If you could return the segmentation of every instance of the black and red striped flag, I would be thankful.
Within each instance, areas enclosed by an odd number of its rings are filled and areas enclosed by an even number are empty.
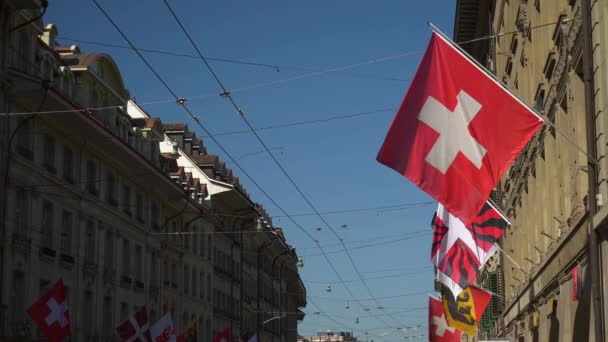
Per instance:
[[[431,259],[438,272],[438,280],[449,288],[456,297],[465,288],[473,283],[482,267],[496,250],[495,244],[500,238],[508,225],[508,221],[504,218],[494,206],[487,202],[482,208],[470,227],[465,226],[463,222],[452,215],[440,204],[432,222],[434,232]]]

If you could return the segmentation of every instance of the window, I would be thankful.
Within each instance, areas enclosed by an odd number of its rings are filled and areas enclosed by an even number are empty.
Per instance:
[[[50,284],[50,281],[46,279],[40,279],[39,284],[39,295],[41,295],[46,291]]]
[[[149,322],[156,322],[156,314],[155,310],[150,310],[150,318]]]
[[[84,332],[85,336],[89,337],[93,337],[94,333],[93,329],[94,325],[94,321],[93,312],[94,308],[93,297],[93,293],[90,291],[85,291],[84,294],[83,318]]]
[[[548,55],[543,71],[544,74],[547,80],[551,80],[556,63],[556,53],[552,50]]]
[[[106,235],[104,253],[104,259],[105,257],[104,263],[106,268],[109,269],[113,269],[114,265],[114,234],[109,229],[107,232],[106,230]]]
[[[52,173],[56,173],[55,162],[55,143],[54,138],[48,135],[45,135],[44,140],[44,148],[43,161],[43,165],[45,169]]]
[[[150,279],[151,285],[155,286],[158,285],[159,280],[158,277],[158,258],[156,254],[155,253],[151,253],[150,266]]]
[[[537,89],[535,99],[535,104],[534,108],[539,111],[542,112],[544,109],[545,89],[544,91],[543,84],[540,84]]]
[[[98,195],[97,184],[98,180],[97,177],[97,166],[95,162],[91,160],[88,160],[86,166],[86,177],[87,191],[91,194],[95,195],[96,196]]]
[[[114,327],[112,323],[112,298],[109,296],[104,296],[103,302],[102,315],[103,320],[102,325],[103,332],[102,334],[104,338],[110,336],[105,336],[105,334],[109,334],[113,331]]]
[[[199,234],[199,230],[197,225],[194,225],[192,229],[193,234],[188,237],[192,239],[192,252],[194,255],[198,255],[199,247],[200,235],[197,234]]]
[[[157,231],[160,230],[160,211],[158,205],[154,202],[151,206],[151,221],[152,229]]]
[[[62,219],[61,240],[60,249],[62,254],[71,255],[72,251],[72,234],[73,216],[71,212],[67,210],[62,210]]]
[[[164,283],[167,287],[168,286],[170,281],[169,276],[169,272],[168,263],[169,262],[165,261],[163,263],[163,277]]]
[[[25,284],[24,273],[21,271],[14,271],[13,274],[12,290],[10,293],[10,311],[9,318],[11,322],[10,325],[13,335],[25,335],[24,327],[25,319]]]
[[[172,286],[173,288],[177,288],[177,267],[175,263],[173,263],[172,266]]]
[[[141,281],[142,281],[143,277],[143,266],[142,251],[142,247],[139,245],[136,246],[135,264],[135,268],[136,280]]]
[[[15,234],[21,236],[19,237],[25,238],[29,236],[29,228],[28,224],[29,216],[29,209],[27,197],[27,194],[23,188],[17,188],[15,196]]]
[[[509,58],[506,64],[505,69],[505,74],[510,77],[512,70],[513,65],[512,58]]]
[[[131,216],[131,191],[130,187],[125,184],[126,185],[123,185],[123,211],[129,216]]]
[[[106,201],[113,206],[117,206],[116,193],[116,179],[115,175],[110,172],[108,172],[107,171],[105,183],[106,181]]]
[[[192,287],[191,285],[192,292],[191,296],[196,296],[197,292],[196,281],[197,280],[196,273],[196,269],[193,267],[191,271],[191,277]]]
[[[199,296],[202,300],[204,298],[205,290],[204,286],[205,282],[204,276],[204,272],[200,272],[199,281],[199,285],[200,287],[199,292]]]
[[[127,303],[126,302],[122,302],[121,305],[120,316],[120,321],[126,321],[129,317],[128,318],[129,312],[129,308]]]
[[[136,198],[136,213],[137,219],[140,223],[144,223],[144,205],[143,196],[141,193],[137,193]]]
[[[95,260],[95,224],[93,220],[89,219],[86,223],[85,238],[85,261],[93,263]]]
[[[31,60],[31,52],[32,48],[31,46],[31,42],[29,38],[27,30],[22,30],[18,36],[17,49],[14,55],[14,65],[19,69],[24,72],[29,72]]]
[[[206,293],[208,302],[211,303],[211,281],[210,276],[211,275],[207,274],[206,285]]]
[[[184,243],[184,247],[186,250],[190,250],[190,240],[193,235],[186,234],[189,232],[188,228],[186,228],[184,229],[186,233],[183,237]]]
[[[53,211],[53,204],[45,199],[42,208],[41,226],[42,240],[42,246],[51,249],[53,248],[53,222],[54,218]]]
[[[73,156],[73,152],[70,148],[66,147],[64,147],[63,152],[63,178],[70,183],[74,183],[74,173]]]
[[[205,235],[203,230],[199,229],[197,229],[199,241],[199,255],[204,258],[205,256],[205,252],[204,254],[205,248]]]
[[[207,259],[210,260],[212,259],[212,250],[211,235],[208,235],[207,238],[207,246],[206,244],[207,252]]]
[[[123,275],[129,276],[131,274],[130,269],[130,250],[129,241],[126,239],[123,240],[123,244],[122,257],[123,257],[122,264],[122,269]]]
[[[32,149],[32,134],[31,123],[28,121],[22,121],[17,132],[16,143],[17,141],[16,147],[17,153],[26,158],[32,161],[34,156]],[[27,118],[23,120],[28,120]]]
[[[186,295],[189,291],[190,274],[190,270],[188,266],[186,265],[184,265],[183,276],[183,290]]]
[[[171,224],[170,232],[173,233],[177,232],[177,224],[174,220]],[[177,241],[177,236],[176,234],[172,234],[171,236],[171,240],[173,241]]]

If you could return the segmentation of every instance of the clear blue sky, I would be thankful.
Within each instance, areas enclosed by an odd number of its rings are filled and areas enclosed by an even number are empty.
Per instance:
[[[451,35],[454,16],[454,1],[440,0],[340,1],[213,1],[173,0],[172,5],[207,57],[235,59],[282,66],[279,70],[218,62],[211,63],[229,90],[295,77],[309,72],[295,68],[326,69],[342,67],[410,52],[415,54],[351,68],[344,72],[334,72],[234,92],[234,97],[255,127],[327,118],[396,107],[400,104],[430,35],[426,22],[430,20]],[[293,178],[320,211],[364,208],[430,201],[428,197],[405,179],[374,160],[394,113],[392,110],[342,120],[261,131],[261,136]],[[390,297],[409,293],[432,292],[433,278],[430,260],[430,222],[434,205],[409,210],[373,211],[324,215],[351,248],[407,237],[407,233],[428,229],[429,234],[384,245],[353,249],[351,253],[360,271],[369,279],[368,284],[375,297]],[[405,335],[426,334],[426,309],[403,313],[407,309],[427,308],[427,295],[420,295],[380,299],[382,304],[399,322],[382,315],[384,322],[369,316],[383,313],[373,301],[361,301],[371,309],[367,312],[350,299],[350,310],[344,307],[350,296],[342,284],[333,284],[331,293],[325,291],[326,283],[339,280],[310,240],[284,217],[273,221],[284,229],[289,242],[295,246],[306,263],[300,274],[306,283],[308,294],[321,310],[357,332],[368,330],[376,341],[404,340],[394,327],[422,323],[424,327]],[[247,129],[227,101],[215,95],[220,90],[199,60],[147,53],[147,57],[180,96],[212,95],[188,102],[211,132],[216,133]],[[186,53],[194,52],[161,1],[105,1],[100,2],[138,47]],[[220,141],[241,164],[271,196],[291,214],[310,213],[310,209],[265,153],[255,154],[263,148],[251,134],[219,136]],[[57,24],[60,36],[123,44],[123,40],[90,1],[51,1],[45,21]],[[170,95],[144,66],[132,51],[82,44],[83,52],[100,51],[110,53],[117,62],[131,95],[141,103],[171,99]],[[318,331],[347,329],[322,316],[313,314],[317,310],[309,303],[305,320],[299,326],[300,334],[309,335]],[[331,251],[339,250],[338,241],[325,226],[319,233],[313,229],[323,224],[316,216],[297,216],[296,220]],[[186,122],[194,130],[194,125],[175,104],[149,104],[144,109],[164,122]],[[329,254],[344,280],[355,280],[357,276],[346,255],[340,252]],[[272,215],[282,215],[239,171],[235,170],[255,201],[261,202]],[[371,296],[361,283],[354,281],[347,284],[357,298],[366,299]],[[210,139],[203,139],[210,153],[221,153]]]

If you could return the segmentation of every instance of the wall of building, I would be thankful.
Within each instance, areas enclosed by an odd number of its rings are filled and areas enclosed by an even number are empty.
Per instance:
[[[495,0],[494,9],[477,17],[480,22],[489,20],[493,23],[491,33],[502,33],[482,50],[466,47],[510,89],[551,121],[559,131],[545,125],[526,147],[505,175],[497,189],[498,203],[512,221],[512,225],[505,234],[501,242],[506,257],[501,258],[500,266],[504,280],[504,304],[503,320],[493,332],[498,336],[508,336],[515,340],[593,340],[593,326],[588,323],[592,313],[587,296],[578,301],[572,301],[570,277],[573,268],[578,265],[587,265],[588,236],[587,195],[588,191],[587,156],[579,150],[587,150],[585,103],[585,89],[582,64],[582,0],[560,0],[552,1],[530,0]],[[590,279],[584,266],[583,293],[590,294]],[[468,24],[467,19],[457,17],[456,27]],[[552,315],[547,314],[552,303],[558,303]],[[606,6],[595,2],[597,16],[601,15],[597,8]],[[599,57],[602,53],[598,43],[595,50]],[[605,30],[604,25],[599,25],[595,30]],[[491,56],[489,61],[483,59],[484,55]]]
[[[8,177],[2,229],[1,278],[1,340],[35,338],[39,333],[24,311],[52,284],[62,277],[67,288],[73,341],[107,340],[115,338],[115,328],[144,304],[153,322],[169,311],[179,333],[194,321],[198,324],[200,340],[209,340],[226,326],[232,330],[233,339],[262,328],[262,315],[250,314],[246,325],[242,320],[244,239],[255,249],[269,240],[238,232],[255,229],[255,218],[265,218],[262,236],[275,234],[267,212],[252,201],[229,169],[221,162],[206,175],[207,166],[196,164],[196,158],[207,153],[203,145],[186,127],[183,134],[165,135],[160,120],[151,117],[129,99],[120,72],[110,56],[102,54],[81,54],[79,48],[55,45],[56,27],[37,21],[9,34],[8,29],[41,11],[20,11],[0,0],[0,113],[60,111],[52,114],[0,116],[2,180]],[[273,273],[269,266],[255,262],[249,264],[248,283],[272,285],[258,280]],[[296,260],[296,255],[282,236],[280,248],[265,249],[266,261],[286,251]],[[305,289],[301,286],[294,288],[294,311],[305,305]],[[277,297],[286,296],[286,282],[299,279],[294,261],[293,272],[277,288]],[[278,328],[269,335],[277,341],[290,341],[284,328]],[[290,315],[287,323],[276,327],[296,327],[296,315]],[[118,108],[94,109],[100,107],[130,104],[129,112]],[[17,133],[9,149],[7,138],[18,126]],[[178,144],[177,153],[173,154],[173,137]],[[253,304],[261,306],[259,296]]]

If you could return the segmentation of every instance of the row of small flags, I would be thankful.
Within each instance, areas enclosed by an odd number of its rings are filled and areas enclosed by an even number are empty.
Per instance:
[[[460,341],[463,332],[473,336],[492,294],[473,285],[482,267],[497,249],[497,242],[510,223],[489,200],[490,194],[515,158],[543,124],[544,120],[457,48],[455,43],[437,33],[433,33],[431,40],[408,91],[391,125],[377,159],[381,163],[393,169],[407,178],[437,201],[439,205],[432,221],[433,231],[431,260],[436,270],[437,279],[441,286],[441,299],[430,296],[429,301],[429,341]]]
[[[50,342],[60,342],[66,337],[71,335],[69,310],[67,305],[66,292],[63,280],[59,279],[55,284],[27,309],[27,313],[39,328],[41,334]],[[183,334],[177,335],[172,320],[171,314],[167,313],[155,323],[150,325],[147,308],[144,306],[117,327],[116,331],[121,340],[125,342],[185,342],[198,341],[198,331],[196,321],[192,322]],[[230,330],[227,328],[214,337],[213,342],[231,342]],[[239,338],[239,342],[258,342],[257,335],[253,334],[245,334]]]

